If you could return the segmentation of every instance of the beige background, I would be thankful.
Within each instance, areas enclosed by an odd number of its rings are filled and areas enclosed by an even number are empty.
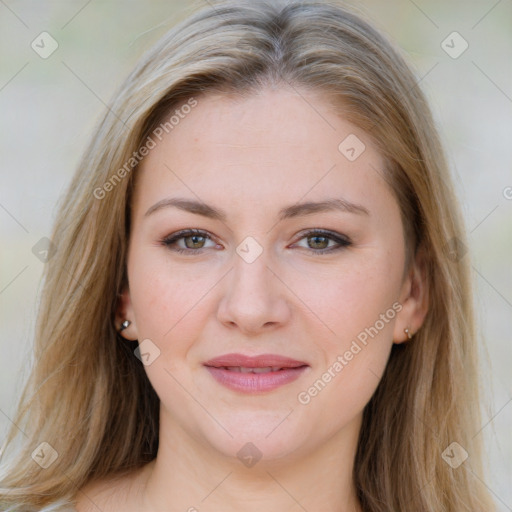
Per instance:
[[[143,52],[176,21],[185,17],[193,7],[191,2],[157,1],[86,0],[61,2],[0,0],[0,185],[0,231],[2,235],[0,277],[0,442],[1,446],[30,363],[30,346],[43,264],[32,254],[32,247],[50,232],[56,205],[69,180],[94,125],[116,87]],[[489,457],[489,474],[485,481],[503,511],[512,510],[512,342],[510,333],[512,326],[512,187],[512,123],[512,0],[440,0],[365,0],[356,4],[408,54],[435,113],[453,169],[468,228],[472,256],[484,362],[483,375],[489,383],[485,401],[489,411],[477,435],[484,436]],[[455,60],[440,47],[443,40],[455,30],[470,44],[467,50]],[[49,32],[58,43],[58,50],[44,60],[30,46],[43,30]]]

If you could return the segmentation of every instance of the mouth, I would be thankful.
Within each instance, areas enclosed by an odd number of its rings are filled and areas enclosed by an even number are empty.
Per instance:
[[[221,369],[234,372],[247,373],[264,373],[275,372],[283,370],[285,368],[277,367],[252,367],[230,366],[225,366],[221,367],[216,367]]]
[[[258,393],[271,391],[287,384],[297,379],[310,366],[305,362],[273,354],[265,354],[257,356],[248,356],[241,354],[227,354],[208,361],[203,364],[215,380],[222,385],[232,390],[244,393]]]

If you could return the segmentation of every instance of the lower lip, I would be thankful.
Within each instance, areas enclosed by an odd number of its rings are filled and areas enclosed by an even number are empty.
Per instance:
[[[257,393],[271,391],[296,380],[308,367],[304,366],[293,368],[285,368],[281,370],[264,373],[245,373],[227,370],[222,368],[206,366],[210,373],[219,383],[232,390],[247,393]]]

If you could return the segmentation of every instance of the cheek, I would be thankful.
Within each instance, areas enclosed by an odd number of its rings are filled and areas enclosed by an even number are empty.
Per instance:
[[[137,327],[139,343],[143,340],[151,340],[152,344],[148,345],[150,353],[159,354],[151,359],[151,363],[145,366],[145,370],[152,385],[163,403],[175,403],[182,408],[188,407],[190,398],[182,388],[192,389],[191,377],[185,363],[195,342],[200,339],[208,314],[206,310],[208,293],[216,281],[212,277],[200,272],[194,274],[170,267],[168,259],[162,256],[160,250],[151,255],[152,248],[145,248],[145,250],[133,253],[128,264],[128,271],[130,279],[130,293],[134,316]]]
[[[348,264],[336,272],[324,275],[317,273],[314,277],[315,286],[311,286],[312,280],[298,292],[305,294],[309,289],[308,304],[330,330],[324,329],[326,335],[318,340],[324,353],[324,362],[310,378],[307,385],[298,397],[298,402],[309,414],[323,418],[326,431],[335,431],[340,424],[344,424],[360,412],[368,402],[376,389],[387,364],[393,341],[393,327],[401,305],[396,301],[399,295],[402,266],[399,255],[390,251],[382,251],[367,258],[358,258],[358,266]]]
[[[384,338],[391,338],[396,310],[392,306],[400,295],[401,265],[392,263],[393,258],[398,259],[397,255],[383,253],[366,257],[358,255],[347,257],[340,265],[321,268],[294,269],[294,275],[289,274],[287,280],[293,283],[293,290],[303,302],[307,309],[321,325],[327,339],[332,341],[325,347],[329,350],[341,350],[361,333],[364,340],[364,330],[377,324],[377,328]],[[383,322],[380,315],[386,315]]]
[[[195,273],[178,268],[173,268],[167,258],[163,257],[160,249],[147,248],[143,251],[134,252],[129,261],[128,270],[130,278],[130,294],[139,335],[162,340],[172,335],[175,328],[179,325],[180,331],[185,323],[190,323],[188,320],[201,312],[201,300],[214,283],[213,277],[200,272]]]
[[[168,373],[178,376],[183,372],[183,363],[194,344],[194,340],[200,339],[207,314],[205,307],[208,289],[212,287],[211,278],[201,279],[170,268],[168,260],[149,256],[151,248],[134,255],[129,267],[130,285],[130,293],[139,341],[148,339],[157,346],[158,358],[155,362],[145,368],[156,390],[172,387],[173,382]]]
[[[390,353],[391,345],[375,338],[364,347],[360,342],[357,350],[349,350],[352,354],[350,361],[343,352],[338,358],[334,358],[322,373],[311,378],[308,386],[303,389],[297,397],[297,406],[303,415],[314,417],[320,420],[323,430],[327,435],[331,435],[339,431],[340,427],[347,425],[362,412],[374,393],[381,379]]]
[[[389,283],[369,279],[369,275],[352,274],[344,279],[340,278],[336,286],[324,287],[327,293],[312,299],[312,304],[316,299],[318,305],[326,299],[326,307],[318,309],[323,324],[328,326],[329,330],[322,328],[323,336],[311,336],[322,354],[322,361],[311,375],[297,396],[298,407],[305,408],[304,412],[321,419],[326,432],[335,432],[362,411],[375,391],[386,367],[393,342],[393,330],[396,316],[401,307],[395,300],[395,294],[390,292]]]

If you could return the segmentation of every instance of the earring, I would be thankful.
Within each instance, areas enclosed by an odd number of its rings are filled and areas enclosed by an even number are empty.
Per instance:
[[[125,320],[121,325],[120,330],[119,328],[118,332],[121,332],[131,325],[131,322],[129,320]]]
[[[412,336],[410,332],[409,328],[405,328],[404,331],[407,334],[408,338],[408,339],[412,339]]]

